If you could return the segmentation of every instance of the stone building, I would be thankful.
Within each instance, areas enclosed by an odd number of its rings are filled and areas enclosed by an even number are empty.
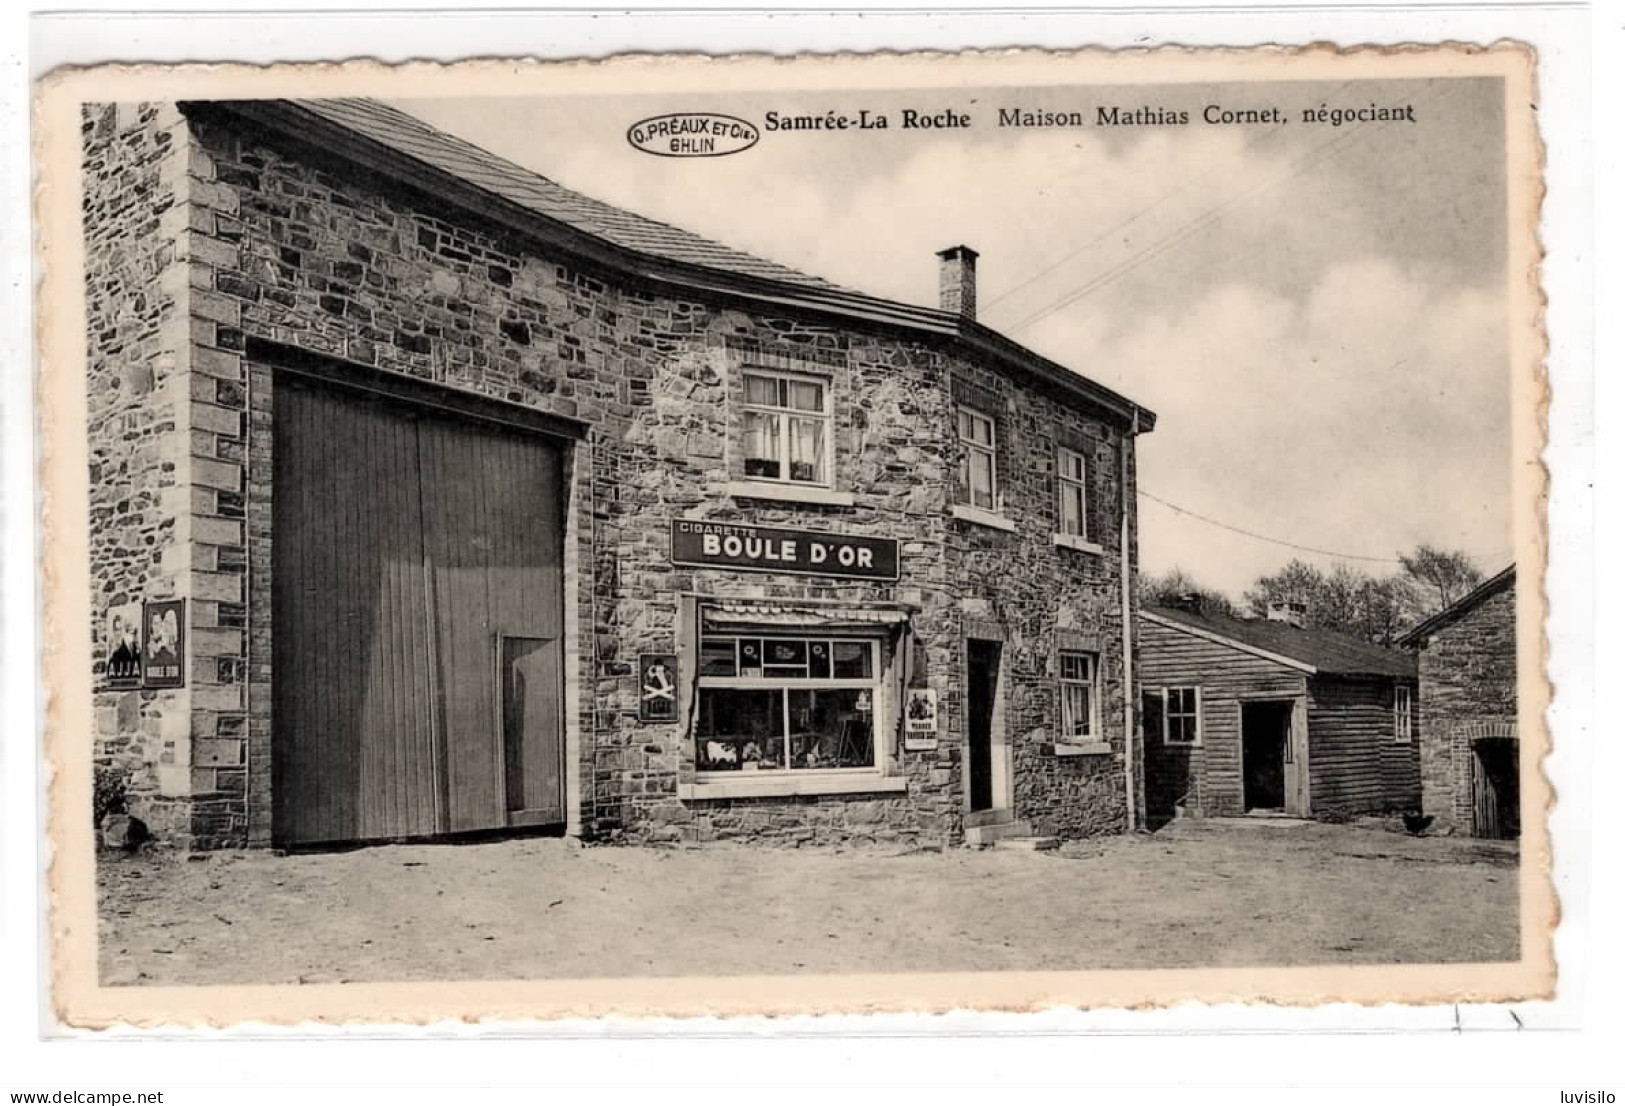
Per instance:
[[[1519,770],[1515,567],[1509,566],[1444,610],[1410,629],[1400,643],[1417,650],[1420,687],[1420,740],[1423,810],[1434,818],[1433,829],[1515,839],[1519,831]]]
[[[1153,413],[975,322],[975,251],[959,246],[941,253],[942,308],[925,309],[860,294],[589,199],[383,105],[364,101],[107,104],[83,117],[98,765],[123,780],[132,813],[180,846],[317,845],[541,826],[624,839],[953,844],[1025,833],[1072,836],[1124,831],[1138,804],[1132,707],[1135,436],[1153,428]],[[165,678],[130,677],[128,626],[168,617],[183,660]]]
[[[1325,816],[1415,811],[1420,805],[1419,755],[1416,740],[1416,662],[1413,656],[1350,635],[1301,625],[1302,603],[1276,603],[1267,618],[1237,619],[1207,609],[1194,597],[1180,607],[1146,607],[1141,610],[1139,681],[1142,690],[1147,818],[1153,828],[1179,816],[1266,814]]]

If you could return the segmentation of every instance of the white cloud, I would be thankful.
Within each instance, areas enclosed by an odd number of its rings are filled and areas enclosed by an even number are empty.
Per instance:
[[[1387,557],[1425,541],[1464,548],[1491,571],[1509,557],[1509,381],[1502,307],[1495,292],[1439,289],[1381,260],[1335,266],[1297,302],[1237,285],[1216,289],[1187,312],[1145,315],[1105,341],[1089,321],[1075,333],[1058,321],[1043,334],[1047,351],[1089,371],[1096,367],[1159,413],[1159,428],[1141,443],[1141,480],[1147,490],[1182,507],[1267,536],[1347,554]],[[1210,584],[1236,592],[1297,554],[1324,565],[1334,561],[1246,538],[1149,503],[1143,506],[1141,544],[1145,569],[1154,572],[1179,564]]]

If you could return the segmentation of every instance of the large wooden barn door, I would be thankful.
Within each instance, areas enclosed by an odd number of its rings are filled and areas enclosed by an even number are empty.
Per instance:
[[[482,431],[449,421],[425,420],[420,428],[425,517],[432,520],[427,539],[440,652],[439,663],[447,753],[449,830],[458,831],[564,819],[559,735],[562,731],[562,560],[561,473],[557,452],[533,439]]]
[[[276,390],[273,530],[274,822],[277,839],[290,844],[425,835],[438,831],[439,811],[422,524],[417,477],[417,424],[393,409],[348,401],[337,392],[288,383]]]
[[[559,451],[546,440],[289,380],[279,381],[275,403],[273,543],[274,827],[280,844],[307,844],[412,837],[564,820],[562,757],[562,477]]]

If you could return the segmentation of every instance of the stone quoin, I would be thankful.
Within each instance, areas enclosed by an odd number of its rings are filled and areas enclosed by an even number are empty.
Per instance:
[[[131,813],[179,848],[322,845],[538,826],[603,840],[951,846],[1012,832],[1074,837],[1123,832],[1141,821],[1143,801],[1134,694],[1135,438],[1156,425],[1152,412],[975,321],[975,251],[958,245],[940,256],[941,306],[919,307],[871,297],[601,205],[380,104],[350,100],[91,105],[83,115],[96,763],[122,780]],[[120,687],[107,673],[110,610],[174,598],[186,626],[183,687]],[[934,690],[936,734],[904,733],[904,703],[912,689]]]

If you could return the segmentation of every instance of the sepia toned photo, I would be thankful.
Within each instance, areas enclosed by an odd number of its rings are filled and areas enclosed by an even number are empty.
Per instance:
[[[60,73],[41,91],[49,517],[56,1003],[72,1024],[1034,1008],[1215,1000],[1417,1002],[1542,997],[1552,986],[1545,782],[1539,173],[1530,51],[1494,48],[621,60],[594,65],[103,70]]]

